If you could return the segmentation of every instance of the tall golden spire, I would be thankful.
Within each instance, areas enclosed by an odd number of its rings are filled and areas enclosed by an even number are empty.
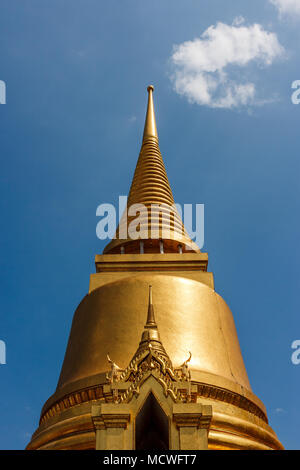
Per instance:
[[[152,297],[152,287],[150,284],[149,289],[149,295],[148,312],[146,326],[148,326],[152,327],[153,326],[157,327],[156,324],[155,320],[153,304]]]
[[[148,350],[149,348],[158,352],[164,356],[170,361],[170,360],[165,350],[161,341],[157,325],[155,320],[154,309],[152,299],[152,287],[150,284],[149,289],[149,295],[148,308],[147,319],[138,349],[137,350],[134,357],[138,355],[142,352]]]
[[[181,219],[177,211],[159,147],[153,100],[153,92],[154,88],[151,84],[148,88],[148,101],[143,138],[142,145],[131,186],[127,203],[128,213],[124,213],[114,239],[104,248],[104,253],[170,253],[187,251],[192,252],[200,252],[199,248],[190,238],[185,230]],[[143,204],[147,212],[134,212],[137,204]],[[139,236],[134,239],[132,235],[132,221]]]

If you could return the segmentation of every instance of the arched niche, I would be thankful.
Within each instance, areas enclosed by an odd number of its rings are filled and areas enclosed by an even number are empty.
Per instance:
[[[138,450],[169,450],[169,422],[168,418],[156,399],[153,393],[150,391],[142,407],[137,414],[135,421],[135,448]]]

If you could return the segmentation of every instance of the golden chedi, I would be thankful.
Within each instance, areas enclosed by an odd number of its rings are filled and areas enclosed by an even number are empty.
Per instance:
[[[150,217],[140,214],[140,238],[129,237],[128,231],[133,215],[126,211],[122,218],[115,237],[106,247],[103,255],[95,255],[96,273],[91,275],[89,291],[76,310],[64,360],[56,391],[47,401],[42,409],[39,426],[27,447],[31,449],[277,449],[283,448],[269,424],[264,405],[252,392],[242,357],[232,314],[226,303],[214,290],[213,274],[207,271],[208,258],[189,237],[176,210],[168,211],[174,202],[159,147],[153,103],[153,86],[148,88],[148,105],[142,145],[128,199],[128,208],[141,203],[148,209],[155,205]]]

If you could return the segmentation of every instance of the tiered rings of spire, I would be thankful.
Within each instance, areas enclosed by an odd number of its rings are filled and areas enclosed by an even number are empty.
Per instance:
[[[127,208],[122,217],[114,239],[104,248],[104,253],[157,253],[162,252],[167,253],[186,252],[200,252],[199,248],[190,238],[185,229],[180,216],[176,208],[159,146],[153,100],[153,86],[148,86],[148,103],[143,138],[142,145],[130,190],[127,204]],[[131,222],[138,216],[139,222],[138,238],[130,233]],[[140,211],[138,205],[142,205],[146,210]]]

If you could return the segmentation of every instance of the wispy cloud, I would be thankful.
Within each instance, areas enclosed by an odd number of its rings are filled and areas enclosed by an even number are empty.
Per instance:
[[[134,116],[130,116],[128,119],[129,123],[133,123],[137,120],[136,116],[132,115]]]
[[[284,409],[280,408],[276,408],[275,411],[275,413],[280,414],[284,413],[286,411]]]
[[[300,0],[269,0],[271,4],[272,4],[278,9],[279,13],[281,16],[285,15],[300,16]]]
[[[259,66],[270,66],[274,60],[284,54],[284,49],[280,44],[275,33],[266,31],[261,25],[257,24],[246,26],[242,17],[237,17],[231,25],[220,22],[211,26],[198,38],[175,46],[171,57],[172,71],[171,78],[176,92],[187,97],[190,102],[214,108],[234,108],[264,103],[268,101],[257,97],[255,82],[247,80],[246,67],[255,62]]]

